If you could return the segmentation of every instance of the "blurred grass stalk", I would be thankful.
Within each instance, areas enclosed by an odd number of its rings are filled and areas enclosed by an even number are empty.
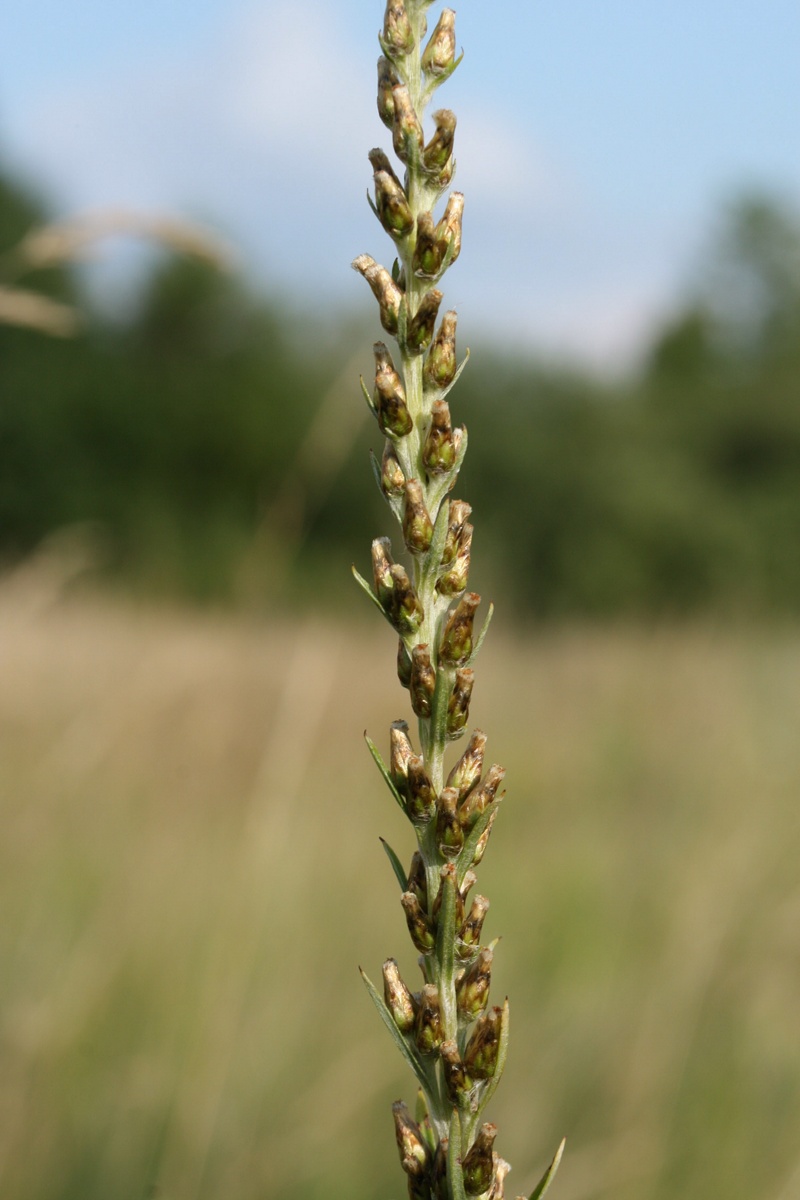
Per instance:
[[[401,891],[401,902],[422,974],[422,989],[411,991],[393,957],[384,962],[382,995],[363,971],[367,992],[419,1085],[414,1116],[402,1100],[393,1104],[396,1138],[411,1200],[502,1200],[510,1165],[494,1149],[498,1126],[483,1118],[504,1070],[509,1039],[509,1005],[488,1005],[496,940],[483,945],[483,925],[490,902],[481,894],[468,901],[501,801],[505,769],[495,762],[483,774],[487,735],[475,728],[461,757],[447,770],[445,751],[467,732],[477,656],[493,612],[490,605],[480,633],[474,626],[481,597],[468,589],[473,531],[468,503],[451,498],[467,448],[466,428],[453,428],[447,398],[466,362],[456,365],[456,312],[447,311],[437,328],[442,278],[461,252],[464,196],[452,190],[438,222],[434,210],[454,178],[455,113],[445,108],[434,112],[435,131],[427,142],[422,128],[427,104],[458,67],[454,10],[445,7],[429,37],[427,15],[432,0],[387,0],[378,69],[378,111],[405,172],[402,183],[382,148],[369,153],[374,173],[373,213],[392,241],[396,257],[391,272],[364,253],[352,263],[373,290],[384,331],[397,341],[398,368],[384,342],[375,343],[375,390],[361,389],[386,439],[381,462],[372,456],[376,481],[401,531],[411,570],[394,560],[390,539],[381,536],[372,543],[372,586],[354,570],[355,577],[398,636],[397,672],[418,723],[419,754],[404,719],[392,723],[388,766],[369,737],[367,743],[391,794],[415,830],[417,847],[407,870],[387,842],[383,844]],[[543,1198],[558,1168],[563,1143],[530,1200]]]

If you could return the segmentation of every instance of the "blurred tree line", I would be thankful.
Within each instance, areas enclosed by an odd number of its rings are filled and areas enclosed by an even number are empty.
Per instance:
[[[322,326],[319,319],[251,293],[243,282],[199,262],[171,257],[153,269],[135,316],[122,326],[93,315],[83,336],[66,340],[0,325],[0,558],[13,565],[55,530],[87,522],[100,538],[103,572],[140,591],[260,604],[311,597],[331,603],[349,592],[348,563],[367,559],[370,538],[385,528],[385,517],[366,462],[366,450],[381,441],[359,398],[357,371],[369,372],[371,330]],[[474,505],[481,574],[500,579],[523,613],[543,619],[568,615],[671,615],[713,610],[742,616],[800,612],[800,218],[770,199],[748,198],[730,208],[690,303],[657,337],[637,377],[616,384],[481,349],[454,396],[454,418],[470,427],[471,446],[458,491]],[[45,215],[40,204],[8,181],[0,181],[0,255]],[[34,282],[44,294],[80,304],[79,285],[68,271],[49,269]]]

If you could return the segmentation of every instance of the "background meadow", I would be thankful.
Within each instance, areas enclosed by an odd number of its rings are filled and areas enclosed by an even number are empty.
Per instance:
[[[0,1176],[4,1196],[38,1200],[300,1196],[400,1196],[402,1184],[392,1139],[390,1102],[413,1089],[358,980],[358,963],[374,976],[389,953],[413,979],[396,887],[378,836],[409,858],[408,833],[359,740],[366,726],[382,746],[404,699],[388,679],[393,647],[368,614],[357,624],[315,616],[252,622],[80,595],[55,600],[52,570],[40,563],[2,587],[0,710],[2,1071],[0,1075]],[[487,646],[473,713],[512,781],[479,882],[490,897],[489,934],[502,934],[493,992],[512,999],[512,1055],[493,1109],[518,1192],[530,1187],[563,1133],[570,1138],[558,1194],[565,1200],[749,1197],[792,1200],[799,1184],[800,1048],[797,1037],[799,893],[797,871],[800,752],[793,715],[800,701],[800,640],[794,627],[742,632],[706,624],[652,628],[571,626],[523,635],[499,628]]]

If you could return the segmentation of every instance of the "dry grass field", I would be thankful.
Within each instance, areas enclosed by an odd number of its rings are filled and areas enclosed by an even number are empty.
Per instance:
[[[383,834],[406,859],[411,838],[360,741],[365,726],[382,746],[407,700],[392,679],[393,641],[370,611],[349,627],[303,618],[262,623],[130,606],[83,594],[61,599],[35,578],[0,585],[0,1190],[3,1200],[324,1200],[404,1197],[388,1105],[414,1089],[358,981],[357,963],[376,976],[389,953],[414,977],[396,886],[377,839]],[[493,629],[478,674],[472,717],[490,736],[490,751],[508,767],[509,790],[479,881],[492,902],[486,931],[502,935],[493,991],[512,996],[512,1044],[507,1074],[495,1102],[500,1152],[514,1164],[510,1196],[529,1189],[563,1133],[569,1142],[555,1200],[798,1200],[800,1176],[800,631],[568,628],[521,638]]]

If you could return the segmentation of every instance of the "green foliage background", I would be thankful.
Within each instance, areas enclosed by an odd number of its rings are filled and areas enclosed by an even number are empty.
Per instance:
[[[138,590],[257,604],[314,599],[329,607],[348,590],[342,563],[362,558],[384,515],[364,464],[367,448],[381,446],[376,427],[351,415],[361,403],[351,354],[375,335],[372,330],[324,326],[318,318],[249,292],[243,283],[196,262],[169,259],[152,272],[134,318],[120,327],[94,314],[87,335],[66,343],[7,328],[0,330],[0,552],[8,562],[26,554],[53,531],[76,522],[93,522],[102,539],[104,571]],[[473,435],[462,488],[475,510],[477,560],[502,583],[520,613],[542,618],[572,615],[672,615],[713,609],[735,615],[798,612],[800,596],[800,219],[774,201],[748,198],[728,209],[715,248],[698,267],[695,295],[656,338],[646,362],[635,377],[616,384],[479,347],[454,400],[454,415]],[[0,186],[0,245],[9,246],[43,215],[38,205],[6,183]],[[76,291],[73,279],[52,273],[33,283],[64,296]]]

